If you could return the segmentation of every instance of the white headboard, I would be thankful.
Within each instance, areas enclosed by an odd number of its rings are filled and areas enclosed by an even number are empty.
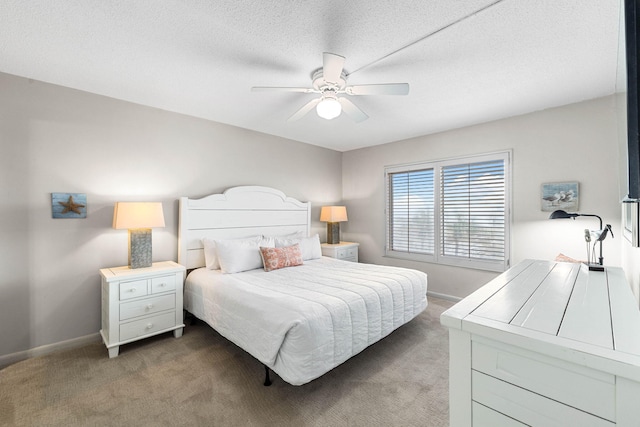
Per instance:
[[[178,262],[189,269],[201,267],[205,264],[202,237],[217,239],[242,238],[260,234],[276,236],[301,231],[309,236],[311,204],[288,197],[280,191],[269,187],[253,186],[241,186],[228,189],[223,194],[214,194],[199,199],[179,198],[179,221]]]

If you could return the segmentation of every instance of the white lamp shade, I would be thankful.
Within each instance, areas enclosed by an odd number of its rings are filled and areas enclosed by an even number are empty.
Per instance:
[[[165,223],[163,213],[162,203],[158,202],[117,202],[114,207],[113,228],[118,229],[133,229],[146,228],[165,227]]]
[[[316,109],[318,116],[325,119],[330,120],[339,116],[341,113],[342,108],[341,105],[337,99],[330,97],[325,97],[321,102],[317,104]]]
[[[344,222],[348,221],[347,212],[345,206],[324,206],[321,210],[320,221],[327,222]]]

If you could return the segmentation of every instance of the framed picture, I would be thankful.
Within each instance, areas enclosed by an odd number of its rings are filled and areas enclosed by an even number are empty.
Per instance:
[[[86,218],[87,214],[87,197],[85,193],[51,193],[52,209],[52,218]]]
[[[638,202],[630,202],[628,203],[622,203],[623,215],[623,232],[625,239],[629,241],[633,247],[640,247],[640,230],[638,206]]]
[[[579,184],[576,182],[567,182],[565,183],[548,183],[542,184],[541,199],[541,210],[545,212],[551,212],[559,209],[567,211],[577,211],[579,206]]]

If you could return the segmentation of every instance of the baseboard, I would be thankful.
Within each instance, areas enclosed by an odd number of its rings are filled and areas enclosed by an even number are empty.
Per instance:
[[[0,356],[0,369],[23,360],[52,353],[56,351],[80,347],[84,345],[93,343],[101,340],[101,335],[98,333],[88,335],[64,341],[41,346],[27,350],[6,355]],[[462,298],[444,294],[428,291],[426,295],[433,297],[454,302],[458,302],[462,300]]]
[[[427,291],[427,296],[431,296],[432,297],[450,301],[454,302],[458,302],[462,300],[462,298],[446,294],[437,293],[429,291]]]
[[[27,350],[6,355],[0,356],[0,369],[23,360],[52,353],[56,351],[80,347],[84,345],[93,343],[102,340],[99,333],[92,334],[72,339],[41,346]]]

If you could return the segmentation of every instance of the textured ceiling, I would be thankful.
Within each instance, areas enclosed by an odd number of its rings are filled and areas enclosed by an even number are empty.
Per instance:
[[[607,95],[615,92],[618,58],[620,0],[418,0],[408,1],[376,0],[321,0],[313,1],[215,0],[1,0],[0,5],[0,71],[245,128],[342,151],[414,137]],[[366,121],[357,124],[343,114],[330,122],[320,118],[312,111],[296,123],[286,119],[317,94],[252,92],[251,86],[311,86],[311,73],[322,65],[322,51],[344,55],[349,84],[410,83],[409,96],[362,96],[349,98],[370,116]]]

